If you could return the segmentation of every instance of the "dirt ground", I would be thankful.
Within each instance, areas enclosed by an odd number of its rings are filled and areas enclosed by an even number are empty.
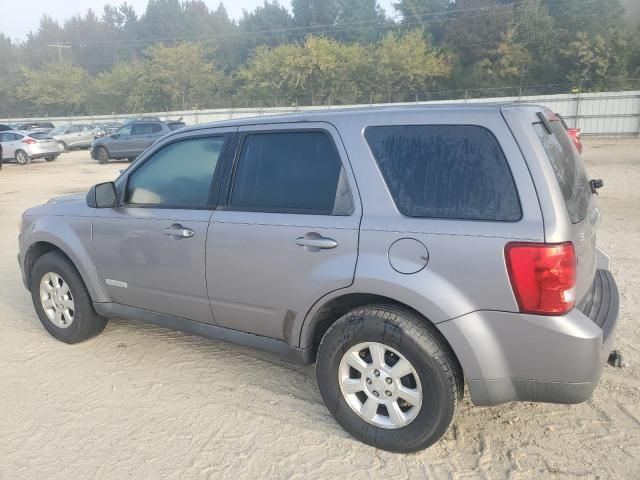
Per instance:
[[[0,479],[51,479],[332,478],[523,478],[640,478],[640,219],[640,139],[586,140],[584,156],[591,176],[606,181],[599,199],[605,221],[599,235],[599,245],[612,255],[614,272],[621,292],[621,315],[616,342],[628,365],[624,370],[607,367],[591,401],[578,405],[509,404],[491,408],[475,408],[466,397],[447,436],[432,448],[417,454],[400,455],[379,451],[354,440],[339,427],[322,404],[312,367],[295,366],[254,350],[132,322],[113,320],[99,337],[73,347],[56,341],[42,328],[22,283],[16,259],[18,222],[21,211],[58,194],[85,191],[93,183],[113,179],[126,162],[99,166],[85,151],[66,153],[51,164],[39,161],[25,167],[7,164],[0,173],[0,472]]]

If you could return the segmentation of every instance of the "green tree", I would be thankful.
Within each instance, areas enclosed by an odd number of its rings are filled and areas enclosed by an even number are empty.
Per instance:
[[[275,0],[272,2],[265,0],[263,4],[257,6],[255,10],[251,11],[244,10],[242,19],[239,22],[239,29],[243,37],[245,47],[248,51],[252,51],[259,45],[265,45],[274,47],[287,42],[293,26],[293,18],[286,8],[282,6]]]
[[[21,75],[21,84],[17,89],[18,98],[30,104],[35,112],[42,114],[66,114],[73,113],[77,114],[88,113],[86,108],[89,91],[90,78],[86,71],[81,68],[65,62],[49,64],[40,69],[23,68]]]
[[[436,42],[442,41],[448,13],[452,7],[450,0],[401,0],[393,4],[394,9],[402,15],[402,24],[405,28],[410,30],[420,28]]]
[[[17,62],[18,58],[16,49],[9,38],[0,33],[0,65],[4,65],[0,72],[0,112],[3,116],[15,111],[16,105],[16,101],[14,92],[17,85],[16,77],[17,69]]]
[[[292,0],[291,3],[295,24],[301,27],[330,26],[334,25],[337,19],[339,12],[338,4],[337,0]]]
[[[616,80],[625,77],[625,47],[622,43],[623,39],[619,37],[607,40],[604,36],[598,34],[591,36],[584,32],[579,32],[574,40],[570,42],[564,53],[565,65],[568,71],[566,78],[571,82],[573,86],[582,90],[595,90],[603,88],[618,88],[621,86],[616,84]]]
[[[375,54],[375,84],[378,91],[386,100],[393,101],[413,100],[413,94],[421,92],[435,88],[439,81],[450,76],[452,63],[450,56],[433,48],[424,38],[421,30],[415,30],[404,34],[390,33],[385,36],[377,48]]]
[[[156,106],[165,109],[189,109],[198,107],[214,98],[224,91],[226,87],[226,79],[222,73],[214,69],[213,65],[205,61],[204,52],[201,45],[192,43],[182,43],[172,47],[156,45],[149,48],[146,52],[147,59],[145,63],[144,80],[140,88],[155,92]]]
[[[109,72],[105,72],[98,74],[94,80],[92,89],[93,93],[92,100],[94,103],[93,107],[98,111],[109,113],[142,112],[144,108],[144,101],[140,98],[141,88],[138,83],[144,80],[144,66],[137,62],[116,63]]]
[[[349,42],[372,43],[378,41],[391,26],[377,0],[338,0],[338,13],[336,19],[336,38]]]

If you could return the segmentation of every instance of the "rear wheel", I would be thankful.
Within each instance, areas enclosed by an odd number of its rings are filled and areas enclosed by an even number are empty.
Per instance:
[[[397,452],[411,452],[426,448],[441,438],[446,432],[454,416],[458,395],[457,363],[449,349],[433,326],[413,312],[388,305],[378,305],[360,308],[347,313],[329,328],[319,346],[316,370],[320,391],[325,403],[340,425],[359,440],[381,449]]]
[[[45,157],[45,160],[48,162],[54,161],[57,157],[57,155],[53,156],[49,156]]]
[[[31,288],[32,300],[37,313],[45,329],[55,338],[66,343],[77,343],[95,336],[103,330],[107,323],[107,319],[99,316],[94,311],[90,297],[82,279],[74,266],[66,257],[55,251],[44,255],[37,259],[31,271]]]
[[[20,150],[18,150],[15,155],[16,155],[16,160],[19,165],[26,165],[30,163],[30,159],[28,155],[24,151]]]
[[[60,154],[61,153],[65,152],[67,150],[67,146],[64,142],[60,141],[57,142],[57,143]]]
[[[98,161],[98,163],[103,164],[104,164],[108,163],[109,159],[109,155],[107,151],[104,147],[100,146],[96,148],[96,157]]]

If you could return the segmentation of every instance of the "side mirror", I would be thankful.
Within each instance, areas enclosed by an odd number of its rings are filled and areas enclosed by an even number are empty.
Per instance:
[[[112,208],[116,206],[117,200],[116,190],[114,182],[105,182],[92,186],[87,195],[86,200],[88,206],[92,208]]]
[[[120,135],[119,133],[114,133],[109,136],[112,138],[117,139]]]

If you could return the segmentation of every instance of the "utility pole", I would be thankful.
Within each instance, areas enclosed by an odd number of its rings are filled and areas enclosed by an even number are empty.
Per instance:
[[[62,49],[64,48],[69,49],[72,47],[68,45],[55,44],[51,44],[47,47],[57,48],[58,50],[59,63],[62,64]]]

